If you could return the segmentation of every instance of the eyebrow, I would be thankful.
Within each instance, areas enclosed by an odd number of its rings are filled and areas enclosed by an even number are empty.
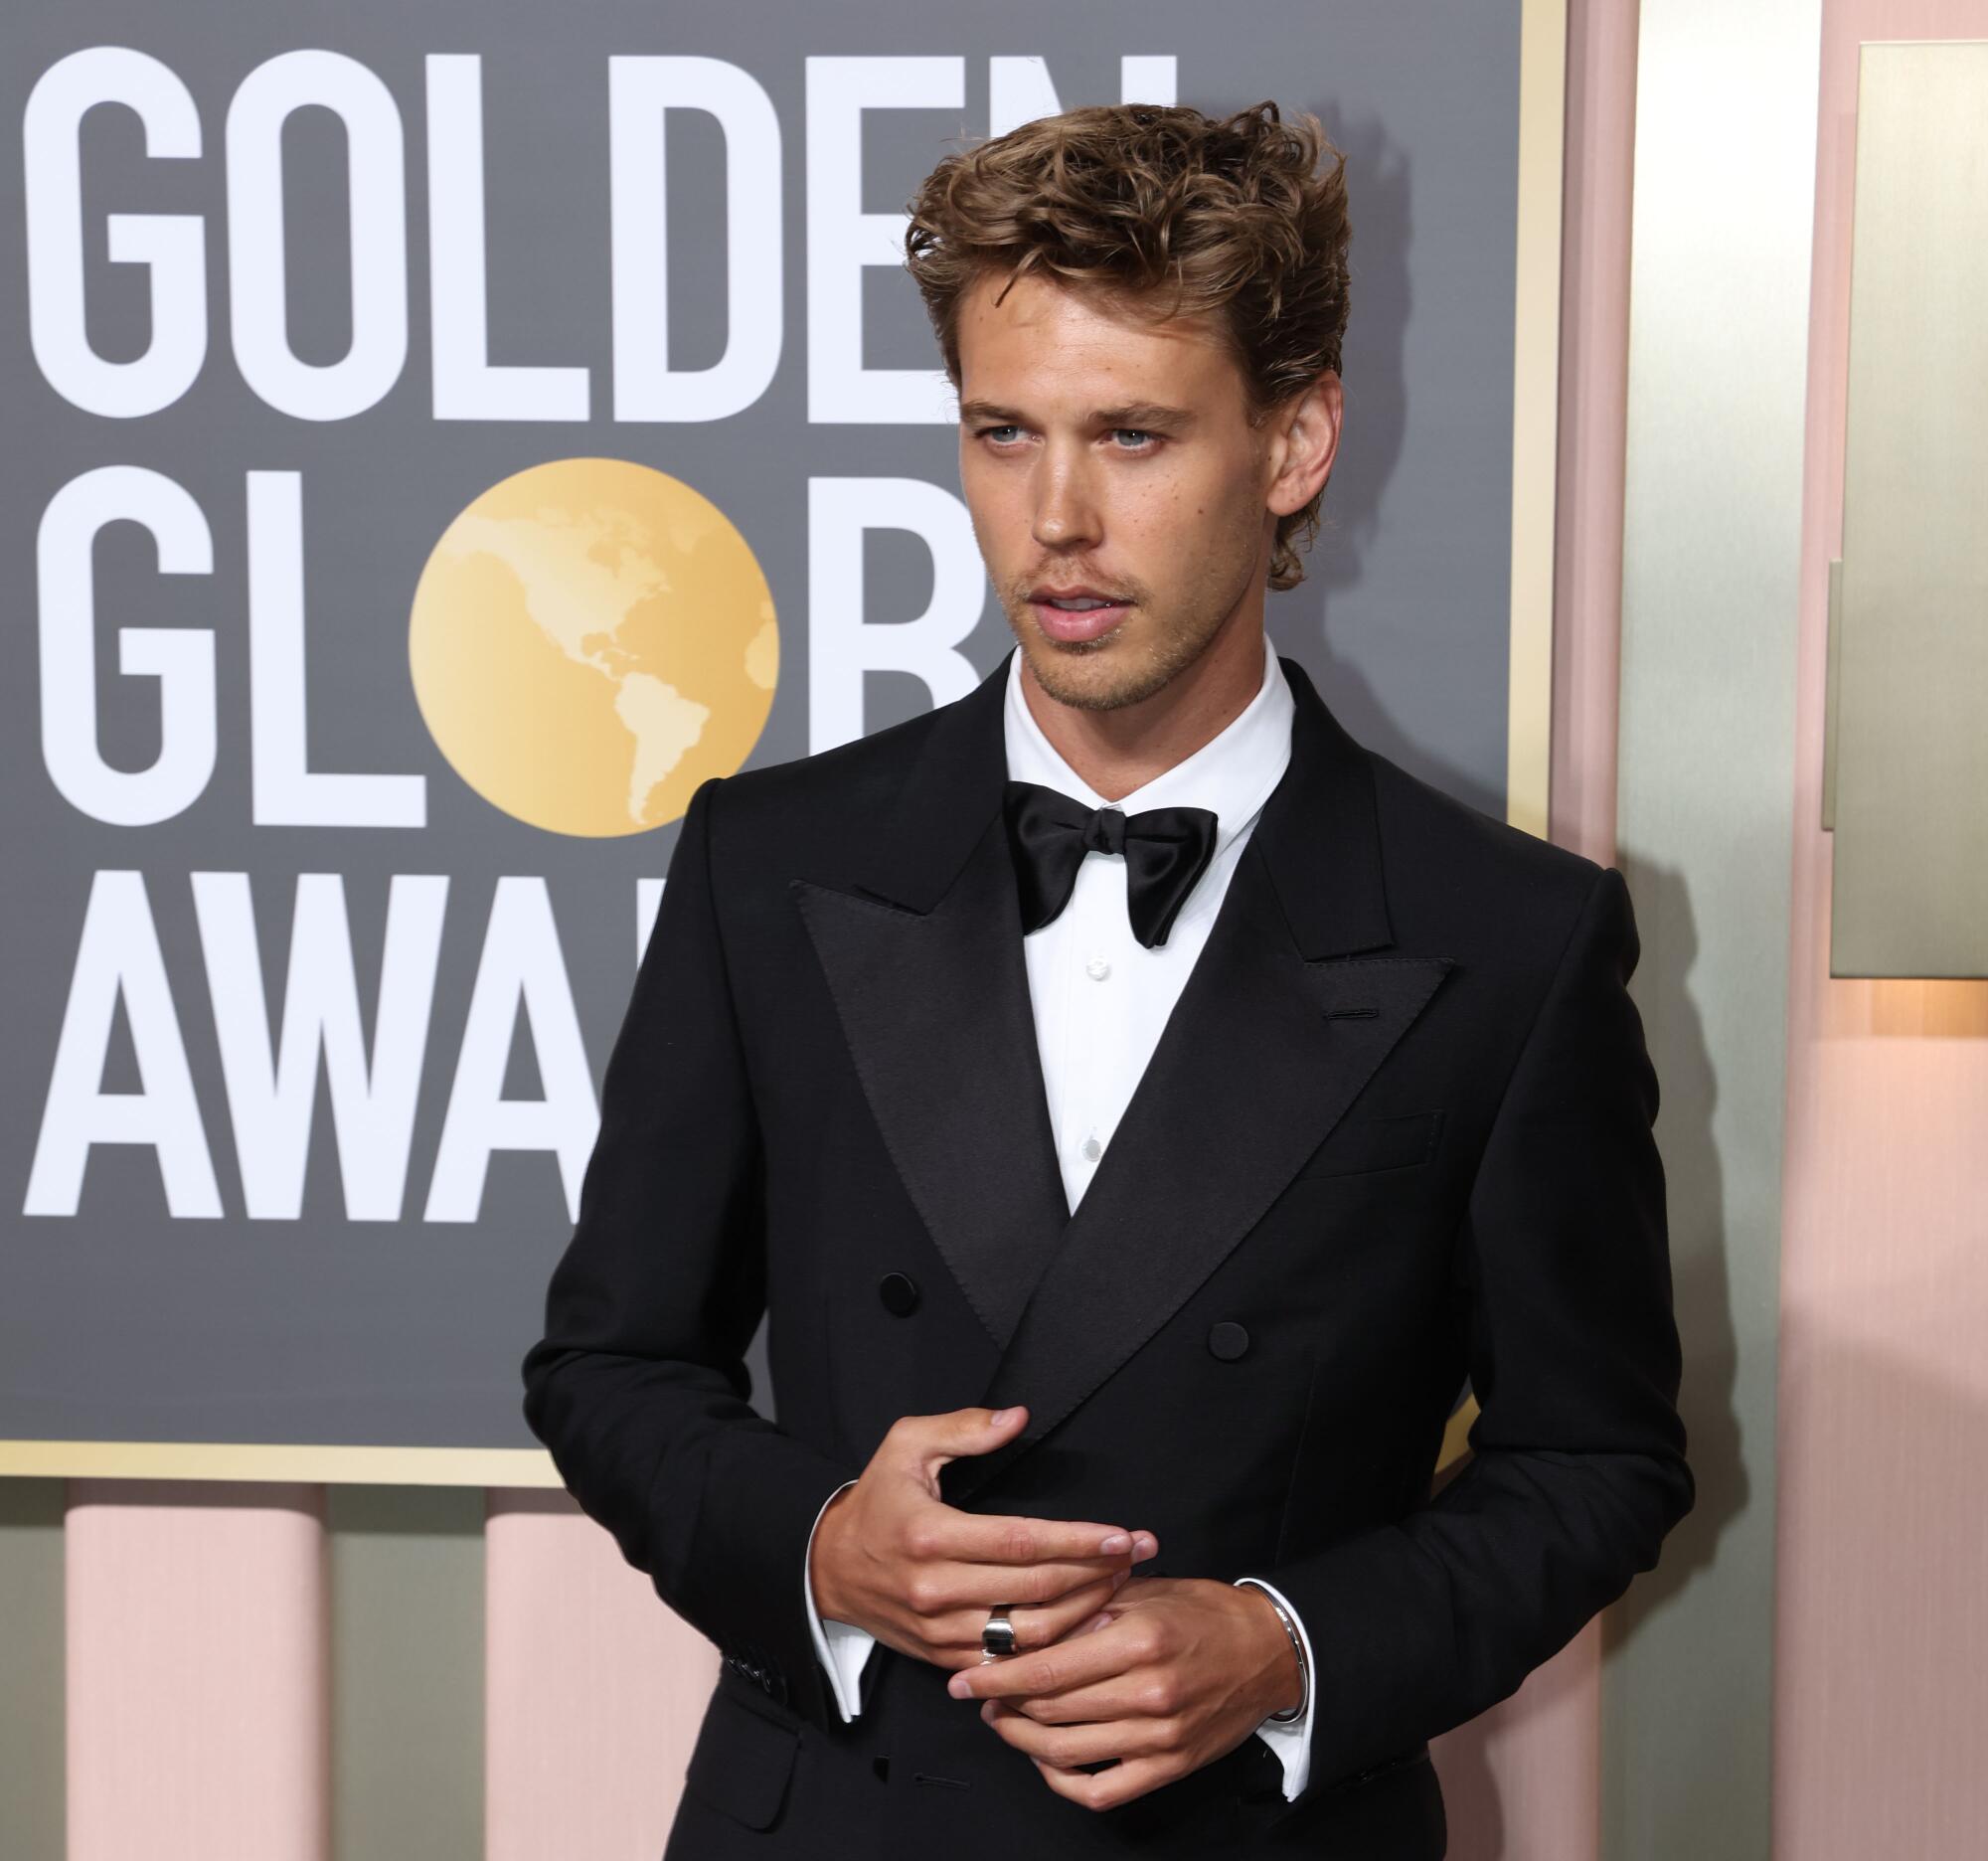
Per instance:
[[[1195,417],[1190,410],[1154,403],[1137,403],[1093,411],[1089,418],[1091,425],[1104,428],[1119,427],[1144,428],[1158,426],[1184,427],[1193,423]],[[1020,423],[1023,418],[1017,411],[989,402],[976,400],[962,404],[959,411],[962,423]]]

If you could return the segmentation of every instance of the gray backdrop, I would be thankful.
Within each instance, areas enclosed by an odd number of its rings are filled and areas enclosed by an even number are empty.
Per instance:
[[[990,56],[1042,56],[1064,106],[1118,99],[1121,55],[1175,58],[1179,100],[1220,112],[1269,97],[1316,113],[1349,156],[1354,239],[1345,437],[1306,584],[1269,603],[1278,649],[1303,661],[1355,735],[1494,815],[1504,811],[1519,5],[1457,0],[1391,8],[1318,0],[1214,10],[1180,0],[1003,7],[567,4],[142,5],[81,0],[0,27],[0,197],[8,220],[0,241],[0,550],[11,567],[0,744],[7,775],[6,1067],[0,1136],[0,1438],[525,1446],[517,1362],[539,1332],[546,1276],[572,1230],[568,1192],[551,1151],[497,1153],[472,1222],[425,1222],[422,1210],[497,880],[544,878],[595,1087],[633,978],[638,881],[663,874],[676,828],[598,839],[549,833],[503,814],[457,777],[426,731],[409,679],[409,603],[431,547],[477,493],[539,460],[606,454],[669,471],[722,507],[758,556],[780,617],[781,677],[752,764],[808,752],[809,478],[913,477],[957,493],[956,434],[944,424],[809,423],[806,59],[834,54],[962,58],[965,109],[879,110],[863,126],[863,208],[891,212],[958,134],[987,128]],[[699,55],[731,62],[763,86],[780,122],[784,339],[768,390],[730,419],[675,424],[612,418],[607,95],[609,55]],[[401,1220],[349,1221],[321,1071],[299,1217],[248,1218],[189,875],[248,873],[271,1021],[280,1022],[297,875],[341,874],[369,1042],[391,875],[447,874],[449,887]],[[264,61],[310,47],[355,59],[391,92],[405,139],[408,358],[383,399],[346,419],[299,420],[251,392],[231,349],[226,121],[238,85]],[[171,405],[133,418],[88,411],[51,385],[32,345],[22,119],[35,85],[64,57],[93,46],[134,48],[167,66],[198,108],[200,154],[149,161],[137,117],[116,105],[89,110],[81,129],[85,336],[104,359],[139,357],[152,339],[145,268],[108,259],[106,215],[196,215],[205,227],[206,359]],[[67,800],[45,754],[42,633],[90,623],[37,601],[37,540],[52,499],[102,466],[146,466],[185,488],[213,534],[212,574],[160,576],[153,540],[125,522],[94,545],[97,740],[104,762],[138,770],[161,754],[160,681],[118,672],[119,628],[200,628],[212,636],[218,743],[212,776],[188,805],[155,824],[115,825]],[[30,1184],[94,874],[141,872],[222,1212],[176,1219],[154,1146],[110,1141],[90,1148],[73,1213],[30,1213]],[[491,361],[586,367],[589,422],[437,421],[429,381],[425,58],[481,55]],[[420,828],[256,826],[251,813],[245,494],[249,471],[301,474],[311,766],[424,777]],[[352,340],[345,137],[328,110],[303,108],[282,135],[289,346],[302,361],[333,363]],[[724,141],[712,119],[679,109],[667,125],[671,362],[698,368],[725,348]],[[931,368],[936,357],[910,279],[882,267],[864,277],[862,353],[869,367]],[[933,592],[929,556],[911,534],[874,531],[865,543],[867,619],[910,619]],[[868,677],[863,724],[883,727],[931,703],[925,685],[901,671]],[[137,1058],[121,1007],[94,1091],[137,1093]],[[1011,642],[992,597],[962,650],[984,672]],[[520,1017],[504,1092],[528,1100],[542,1089],[527,1022]]]

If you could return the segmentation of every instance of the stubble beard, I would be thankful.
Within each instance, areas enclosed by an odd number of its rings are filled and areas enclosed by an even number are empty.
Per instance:
[[[1133,706],[1153,697],[1205,655],[1245,600],[1252,577],[1262,575],[1266,566],[1256,537],[1245,551],[1242,538],[1212,531],[1208,537],[1211,574],[1194,578],[1180,592],[1186,607],[1166,615],[1145,597],[1146,591],[1135,584],[1122,591],[1132,609],[1126,620],[1143,616],[1150,623],[1135,642],[1124,638],[1127,620],[1093,641],[1058,642],[1043,632],[1027,594],[1034,582],[1017,586],[1002,605],[1029,668],[1048,697],[1076,709],[1104,712]],[[1083,677],[1084,662],[1110,654],[1109,677]]]
[[[1025,595],[1007,610],[1021,650],[1039,685],[1050,698],[1076,709],[1102,712],[1134,706],[1156,695],[1207,652],[1234,606],[1224,606],[1212,619],[1196,614],[1151,628],[1146,639],[1130,653],[1122,636],[1125,622],[1093,641],[1054,642],[1043,633]],[[1082,677],[1081,663],[1109,652],[1114,656],[1111,678]],[[1134,611],[1152,617],[1150,608],[1135,604]]]

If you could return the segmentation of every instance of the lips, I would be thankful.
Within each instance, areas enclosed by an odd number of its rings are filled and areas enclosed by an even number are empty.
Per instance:
[[[1030,596],[1030,604],[1044,633],[1051,638],[1063,642],[1078,643],[1098,638],[1115,627],[1129,610],[1131,603],[1089,589],[1038,590]],[[1053,604],[1057,598],[1094,600],[1103,604],[1082,608],[1064,608]]]

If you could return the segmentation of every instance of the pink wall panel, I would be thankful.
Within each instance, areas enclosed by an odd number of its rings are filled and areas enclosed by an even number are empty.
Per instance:
[[[647,1578],[626,1565],[611,1537],[562,1493],[492,1491],[486,1533],[487,1677],[486,1824],[488,1861],[653,1861],[663,1848],[696,1733],[719,1670],[716,1650],[660,1602]]]
[[[1780,1379],[1775,1739],[1775,1854],[1790,1861],[1988,1854],[1988,1774],[1979,1762],[1988,1715],[1988,1491],[1978,1477],[1988,1393],[1988,983],[1829,979],[1830,840],[1819,828],[1828,562],[1840,549],[1858,42],[1879,39],[1988,38],[1988,0],[1833,0],[1825,9],[1812,310],[1798,715]]]
[[[329,1846],[326,1596],[322,1488],[256,1483],[78,1480],[71,1482],[66,1532],[68,1861],[326,1861]]]
[[[1570,10],[1568,132],[1564,210],[1563,348],[1559,438],[1551,825],[1552,840],[1607,864],[1614,861],[1630,264],[1638,7],[1630,0],[1576,0]]]

